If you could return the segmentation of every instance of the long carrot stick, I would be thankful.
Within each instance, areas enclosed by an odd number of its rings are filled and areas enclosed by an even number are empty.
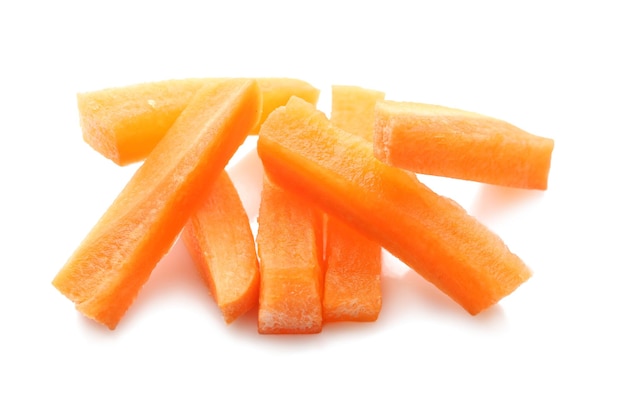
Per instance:
[[[148,278],[153,268],[170,247],[192,213],[208,195],[212,184],[259,118],[260,108],[260,93],[257,83],[252,80],[232,80],[204,86],[193,99],[116,199],[53,280],[53,285],[76,304],[77,309],[87,316],[114,329]]]
[[[381,249],[379,245],[347,225],[342,221],[332,216],[328,218],[327,229],[325,282],[323,304],[324,321],[373,321],[377,319],[382,305],[381,276]],[[331,124],[371,142],[373,135],[374,109],[376,102],[384,99],[384,93],[355,86],[332,86],[332,95]]]
[[[375,158],[370,144],[331,125],[324,115],[307,102],[293,97],[285,107],[279,108],[270,115],[261,129],[257,149],[268,177],[287,190],[316,204],[323,210],[343,220],[383,246],[473,314],[479,313],[513,291],[531,276],[531,272],[519,257],[510,252],[502,240],[451,200],[436,194],[403,170],[386,165]]]
[[[322,226],[320,213],[306,202],[299,199],[283,189],[264,178],[258,222],[259,226],[257,240],[261,279],[259,299],[258,330],[260,334],[296,334],[317,333],[322,330],[322,301],[323,279],[320,259]]]
[[[378,103],[375,110],[374,153],[376,157],[388,164],[419,173],[456,178],[512,187],[546,190],[547,186],[554,140],[533,135],[504,121],[462,110],[433,105],[404,102],[383,101]]]
[[[106,89],[78,94],[77,98],[80,122],[84,140],[102,155],[121,165],[143,160],[163,137],[196,92],[204,85],[224,81],[224,78],[193,78],[159,81]],[[304,81],[290,78],[259,78],[257,81],[263,95],[262,100],[263,105],[259,122],[250,130],[250,134],[257,134],[260,125],[271,111],[277,107],[285,104],[291,95],[296,95],[312,103],[318,102],[319,90]]]

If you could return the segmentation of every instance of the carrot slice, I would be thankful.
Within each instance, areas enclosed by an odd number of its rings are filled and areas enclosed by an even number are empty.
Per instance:
[[[295,334],[318,333],[322,328],[322,272],[320,264],[320,240],[322,229],[320,213],[309,205],[264,178],[258,221],[259,225],[257,239],[261,278],[259,299],[258,332],[262,334]]]
[[[249,221],[241,200],[227,172],[223,171],[213,185],[209,197],[198,210],[192,214],[183,231],[182,237],[201,275],[207,284],[222,313],[226,323],[230,323],[258,304],[259,270],[255,244]]]
[[[254,80],[231,80],[205,86],[196,95],[160,143],[153,151],[53,280],[53,285],[76,304],[77,309],[87,316],[114,329],[162,256],[168,251],[192,213],[208,195],[212,184],[258,119],[260,108],[260,92]]]
[[[329,217],[327,228],[325,284],[323,302],[324,321],[375,321],[378,317],[382,304],[381,279],[381,249],[379,245],[335,217]],[[338,127],[371,142],[373,130],[374,108],[377,101],[384,99],[384,93],[355,86],[332,86],[332,101],[331,122]]]
[[[226,79],[212,78],[205,79],[191,78],[138,84],[124,87],[112,88],[78,94],[77,99],[81,126],[84,140],[97,151],[119,165],[123,165],[143,160],[163,137],[198,89],[208,83],[216,83]],[[263,106],[259,122],[250,130],[250,134],[256,134],[260,125],[273,109],[286,103],[290,96],[295,95],[316,104],[320,91],[304,81],[290,78],[259,78],[257,81],[263,95]]]
[[[554,140],[533,135],[504,121],[466,111],[434,105],[404,102],[383,101],[377,104],[375,115],[374,152],[376,157],[388,164],[424,174],[450,177],[512,187],[546,190]]]
[[[296,195],[315,203],[322,209],[346,222],[380,244],[456,301],[471,314],[477,314],[509,294],[530,277],[531,272],[519,257],[510,252],[501,239],[450,199],[438,195],[403,170],[386,165],[374,157],[372,145],[331,125],[326,117],[311,104],[294,97],[287,105],[274,111],[261,128],[257,149],[268,176],[275,182]]]

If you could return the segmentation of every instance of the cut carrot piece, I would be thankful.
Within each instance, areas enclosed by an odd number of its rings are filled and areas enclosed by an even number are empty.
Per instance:
[[[208,83],[215,83],[226,80],[217,78],[200,79],[196,78],[145,83],[77,94],[77,100],[81,126],[84,140],[100,153],[118,164],[123,165],[143,160],[163,137],[198,89]],[[260,124],[275,107],[285,104],[293,94],[316,104],[320,91],[304,81],[288,78],[259,78],[258,83],[263,95],[263,106],[259,122],[250,130],[250,134],[256,134]]]
[[[346,131],[362,137],[369,141],[373,140],[374,116],[374,110],[377,102],[384,100],[385,94],[384,92],[373,90],[355,86],[342,86],[336,85],[332,87],[332,99],[331,122],[335,125]]]
[[[211,186],[258,119],[260,108],[260,91],[254,80],[231,80],[205,86],[196,95],[159,144],[153,151],[54,279],[53,285],[76,304],[77,309],[87,316],[114,329],[148,278],[155,265],[169,249],[191,215],[208,196]]]
[[[259,226],[257,240],[261,278],[259,299],[258,330],[260,334],[295,334],[318,333],[322,328],[322,272],[320,264],[320,239],[322,232],[321,218],[319,211],[264,178],[258,222]]]
[[[318,100],[320,91],[308,83],[299,79],[285,78],[256,78],[263,96],[263,105],[260,119],[256,126],[251,130],[250,134],[256,135],[259,131],[260,127],[272,111],[281,106],[285,105],[292,96],[297,96],[315,105]]]
[[[552,139],[532,135],[504,121],[462,110],[433,105],[405,102],[383,101],[377,104],[375,116],[374,153],[376,157],[388,164],[419,173],[463,179],[511,187],[546,190],[554,142]]]
[[[340,220],[329,216],[327,228],[326,253],[326,266],[324,282],[323,309],[324,322],[347,321],[369,322],[377,320],[382,304],[381,281],[381,248],[379,244],[367,238]]]
[[[471,314],[476,314],[494,304],[513,291],[531,276],[531,272],[521,260],[509,250],[502,240],[453,201],[436,194],[403,170],[386,165],[374,157],[372,145],[360,138],[332,126],[326,117],[311,104],[294,97],[287,105],[274,111],[261,128],[257,149],[267,174],[274,182],[298,196],[315,203],[323,210],[347,223],[384,247],[457,302]]]
[[[97,151],[117,164],[123,165],[145,159],[159,141],[164,136],[196,92],[208,81],[204,79],[186,79],[184,80],[171,80],[113,88],[77,94],[77,99],[80,122],[83,134],[83,139]]]
[[[325,284],[324,288],[323,307],[324,321],[375,321],[378,317],[382,304],[381,279],[381,247],[337,218],[329,217],[327,227]],[[355,86],[332,86],[332,101],[331,122],[338,127],[371,142],[373,130],[374,108],[377,101],[384,99],[384,93]]]
[[[182,237],[201,275],[207,284],[222,313],[226,323],[230,323],[258,304],[259,270],[255,244],[249,221],[238,193],[227,172],[223,171],[213,185],[208,200],[204,201],[199,209],[192,214],[183,231]]]

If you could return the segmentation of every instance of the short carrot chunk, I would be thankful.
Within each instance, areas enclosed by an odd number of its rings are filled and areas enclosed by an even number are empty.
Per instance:
[[[124,165],[143,160],[163,137],[196,92],[204,85],[210,83],[214,84],[226,80],[225,78],[193,78],[159,81],[106,89],[78,94],[77,98],[80,122],[84,140],[97,151],[119,165]],[[263,96],[261,114],[258,122],[249,130],[250,134],[256,134],[260,125],[269,114],[277,107],[285,104],[291,95],[296,95],[312,103],[316,103],[320,91],[304,81],[290,78],[259,78],[257,82]]]
[[[381,275],[381,246],[374,242],[340,220],[331,216],[328,220],[327,227],[325,284],[324,288],[323,309],[324,322],[341,321],[375,321],[378,317],[382,304]],[[355,86],[337,86],[332,87],[332,101],[331,122],[338,127],[371,142],[373,130],[374,108],[377,101],[384,99],[384,93]]]
[[[252,80],[231,80],[208,85],[200,89],[158,145],[152,152],[53,280],[53,286],[75,303],[78,311],[114,330],[157,263],[169,249],[191,215],[208,196],[211,186],[259,118],[261,96],[257,83]]]
[[[227,172],[223,171],[213,185],[209,196],[191,216],[184,229],[182,237],[196,266],[208,287],[222,313],[226,323],[230,323],[257,305],[259,285],[259,270],[255,244],[249,221],[238,193]]]
[[[265,179],[263,185],[258,221],[259,225],[257,240],[261,278],[259,299],[258,332],[262,334],[304,334],[317,333],[322,330],[322,292],[323,278],[320,263],[320,240],[322,229],[320,213],[313,207]]]
[[[494,304],[513,291],[531,276],[530,269],[510,251],[501,239],[450,199],[438,195],[403,170],[386,165],[374,157],[372,144],[331,125],[330,121],[311,104],[294,97],[287,105],[274,111],[261,128],[257,149],[268,177],[274,182],[294,194],[315,204],[332,216],[343,219],[348,224],[384,247],[457,302],[471,314],[476,314]]]
[[[511,187],[545,190],[547,186],[554,140],[533,135],[504,121],[466,111],[434,105],[406,102],[381,101],[377,104],[375,112],[374,153],[376,157],[388,164],[423,174],[449,177]]]

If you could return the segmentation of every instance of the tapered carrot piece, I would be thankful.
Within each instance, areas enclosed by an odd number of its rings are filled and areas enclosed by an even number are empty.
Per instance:
[[[313,207],[265,179],[264,180],[258,221],[259,225],[257,239],[261,278],[259,299],[258,330],[260,334],[296,334],[319,333],[322,328],[322,292],[323,278],[320,263],[320,239],[322,232],[320,213]]]
[[[183,231],[182,237],[197,268],[208,286],[222,313],[226,323],[230,323],[258,304],[259,270],[255,244],[249,221],[238,193],[227,172],[223,171],[213,185],[208,199],[204,201],[199,209],[192,214]]]
[[[308,103],[293,97],[287,105],[274,111],[261,128],[257,149],[267,174],[273,181],[292,193],[317,204],[320,208],[346,222],[380,244],[452,298],[473,315],[478,313],[509,294],[530,277],[531,272],[521,260],[508,249],[501,239],[451,200],[436,194],[403,170],[386,165],[374,157],[372,145],[331,125],[324,115]]]
[[[76,304],[77,309],[87,316],[114,329],[159,260],[168,251],[190,216],[206,198],[213,183],[259,118],[260,94],[257,83],[252,80],[231,80],[205,86],[196,95],[109,208],[53,280],[54,286]]]
[[[80,121],[84,140],[100,153],[118,164],[123,165],[143,160],[163,137],[198,89],[208,83],[216,83],[226,79],[220,78],[191,78],[138,84],[124,87],[112,88],[78,94],[77,98]],[[250,134],[256,134],[260,125],[271,111],[277,107],[286,103],[290,96],[295,95],[316,104],[320,91],[304,81],[290,78],[259,78],[257,81],[263,95],[263,106],[259,122],[250,130]]]
[[[404,102],[383,101],[378,103],[375,112],[374,153],[376,157],[388,164],[419,173],[456,178],[512,187],[546,190],[547,186],[554,140],[533,135],[504,121],[462,110],[433,105]]]
[[[382,303],[381,280],[381,246],[334,217],[329,217],[327,227],[325,284],[324,288],[323,307],[324,321],[375,321],[378,317]],[[332,101],[331,122],[338,127],[371,142],[373,135],[374,107],[377,101],[384,99],[384,93],[355,86],[332,86]]]

